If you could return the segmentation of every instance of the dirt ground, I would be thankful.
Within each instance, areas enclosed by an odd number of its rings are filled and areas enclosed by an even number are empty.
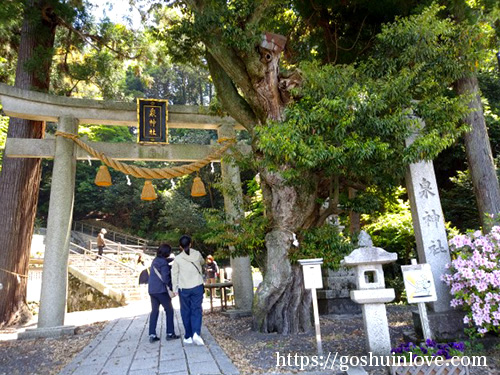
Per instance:
[[[89,325],[78,327],[77,328],[74,336],[66,336],[62,338],[51,338],[22,340],[0,341],[0,375],[54,375],[59,373],[63,367],[70,363],[74,356],[80,352],[102,329],[106,325],[106,321]],[[16,332],[14,328],[0,330],[0,333],[9,333]]]
[[[233,361],[243,375],[286,372],[291,372],[292,368],[288,367],[277,367],[277,351],[281,354],[302,355],[312,356],[317,355],[316,339],[314,333],[285,336],[274,334],[262,334],[251,330],[251,318],[232,319],[215,312],[204,316],[204,323],[209,329],[219,344]],[[349,357],[366,355],[365,344],[366,339],[363,327],[362,314],[345,316],[331,315],[320,317],[320,322],[323,350],[325,357],[330,352],[332,357],[338,352],[338,358],[344,356],[345,361]],[[387,311],[392,345],[395,346],[404,341],[403,332],[412,330],[411,306],[389,305]],[[471,369],[471,375],[500,375],[500,346],[480,349],[477,345],[474,351],[465,354],[470,355],[486,355],[488,367],[477,368]],[[366,370],[372,375],[381,375],[387,373],[381,368],[373,367]],[[308,370],[317,371],[319,369],[309,366]]]

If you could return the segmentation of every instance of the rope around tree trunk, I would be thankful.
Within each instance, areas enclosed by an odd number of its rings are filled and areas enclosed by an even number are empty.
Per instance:
[[[222,138],[217,141],[220,143],[226,143],[221,147],[215,150],[205,158],[192,163],[180,166],[160,168],[151,168],[139,167],[123,163],[105,155],[104,153],[99,152],[79,139],[77,135],[60,131],[56,131],[55,135],[64,137],[72,140],[89,154],[100,160],[108,166],[123,173],[139,178],[150,179],[168,179],[190,174],[199,170],[208,164],[212,161],[220,158],[228,148],[237,141],[233,138]]]

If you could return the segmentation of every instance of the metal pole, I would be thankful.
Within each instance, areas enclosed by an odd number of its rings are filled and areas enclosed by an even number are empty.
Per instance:
[[[423,334],[425,339],[427,340],[427,339],[431,340],[432,338],[431,331],[427,314],[425,303],[422,302],[417,304],[418,306],[421,322]]]
[[[315,324],[315,327],[317,346],[318,353],[321,357],[323,354],[322,343],[320,330],[319,311],[318,306],[316,289],[312,287],[311,291],[312,295],[313,308]]]
[[[425,339],[427,340],[427,339],[431,340],[432,339],[432,335],[431,331],[427,314],[426,307],[424,302],[420,303],[417,303],[422,327],[422,331]],[[411,264],[413,265],[417,265],[417,260],[415,259],[411,259]]]

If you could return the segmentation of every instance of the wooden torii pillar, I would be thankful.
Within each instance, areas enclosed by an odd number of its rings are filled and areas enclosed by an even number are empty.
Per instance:
[[[64,318],[66,310],[67,282],[67,269],[69,253],[70,231],[72,219],[76,165],[76,160],[94,159],[69,140],[62,137],[43,139],[17,139],[9,138],[6,143],[5,156],[27,158],[54,158],[54,163],[49,208],[46,243],[38,328],[51,328],[64,325]],[[5,113],[9,116],[32,120],[57,122],[59,131],[77,134],[79,123],[90,124],[126,126],[137,126],[136,103],[110,102],[62,97],[16,88],[0,83],[0,99]],[[190,162],[205,158],[210,152],[210,146],[200,145],[144,145],[132,143],[125,148],[123,143],[88,142],[93,148],[106,151],[108,156],[118,160],[141,161],[173,161]],[[231,118],[222,118],[208,115],[205,109],[194,106],[182,106],[170,105],[168,128],[212,129],[217,131],[222,123],[225,129],[244,129]],[[249,262],[239,262],[239,267],[248,267],[244,272],[233,273],[236,299],[247,300],[253,297],[241,294],[248,293],[248,288],[242,290],[236,286],[249,283],[239,281],[240,274],[246,275],[251,274]],[[240,146],[242,153],[250,152],[250,147]]]

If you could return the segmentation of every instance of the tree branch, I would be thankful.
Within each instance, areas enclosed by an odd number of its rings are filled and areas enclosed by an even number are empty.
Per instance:
[[[99,36],[91,34],[80,32],[82,31],[76,29],[70,24],[63,19],[57,15],[57,20],[58,24],[77,34],[80,38],[88,43],[97,50],[102,50],[98,43],[120,56],[126,59],[136,59],[141,56],[141,52],[135,55],[131,56],[125,54],[117,50],[111,46],[105,43],[102,43],[102,38]]]
[[[272,2],[272,0],[262,0],[260,1],[256,1],[255,4],[255,10],[250,16],[247,23],[247,28],[249,28],[248,26],[251,26],[260,22]]]
[[[221,102],[225,110],[227,110],[231,116],[243,126],[251,133],[255,125],[259,124],[259,120],[243,97],[239,94],[232,80],[209,51],[206,55],[209,70],[215,86],[217,90],[217,95]]]
[[[345,186],[350,187],[357,190],[362,190],[362,191],[366,190],[368,186],[364,184],[357,182],[344,178],[342,178],[342,182],[341,180],[342,185],[347,185]]]
[[[316,223],[316,226],[321,226],[326,220],[329,216],[334,214],[338,215],[345,211],[338,207],[339,203],[340,189],[339,177],[337,174],[330,182],[329,197],[328,206],[325,210],[321,211]]]

